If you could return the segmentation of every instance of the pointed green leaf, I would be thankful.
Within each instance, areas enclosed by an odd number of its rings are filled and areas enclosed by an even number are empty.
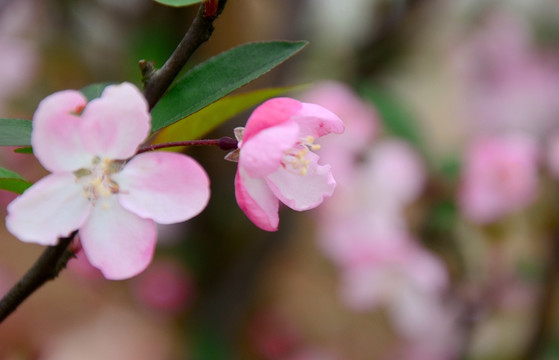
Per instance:
[[[164,5],[176,7],[181,7],[191,5],[202,2],[204,0],[153,0],[156,2]]]
[[[304,41],[295,42],[279,41],[272,42],[250,43],[232,49],[218,55],[195,67],[176,83],[159,102],[152,111],[152,131],[156,131],[183,119],[255,79],[266,73],[301,50],[308,43]]]
[[[15,153],[28,154],[33,154],[33,151],[32,147],[21,147],[14,150]]]
[[[205,135],[232,117],[266,100],[280,95],[286,92],[299,88],[301,86],[294,86],[290,87],[284,87],[263,89],[241,94],[232,95],[224,97],[201,110],[170,126],[163,129],[157,136],[154,142],[157,143],[198,139]]]
[[[6,118],[2,118],[0,121],[0,146],[28,146],[31,144],[31,140],[32,122],[28,120]]]
[[[10,170],[0,167],[0,189],[9,191],[20,194],[24,192],[28,188],[33,184],[27,181],[22,177],[18,174]]]

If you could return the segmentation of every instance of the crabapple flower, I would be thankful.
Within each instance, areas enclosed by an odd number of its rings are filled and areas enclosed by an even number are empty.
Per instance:
[[[278,210],[280,201],[294,210],[302,211],[314,208],[323,202],[324,198],[332,195],[336,184],[329,165],[318,165],[319,157],[312,151],[320,147],[313,142],[318,138],[331,133],[343,133],[344,125],[340,118],[328,110],[316,104],[304,103],[288,98],[275,98],[267,101],[254,110],[247,122],[246,127],[239,136],[240,131],[235,132],[239,140],[238,169],[235,180],[236,199],[240,207],[255,225],[266,231],[277,231],[279,221]]]
[[[156,223],[167,224],[186,221],[204,210],[209,198],[209,179],[202,167],[191,158],[181,154],[162,152],[142,153],[134,157],[139,146],[150,133],[150,117],[145,99],[133,84],[124,83],[107,87],[100,98],[88,102],[80,92],[71,90],[58,92],[47,97],[40,104],[33,118],[32,146],[39,161],[50,173],[9,204],[6,225],[8,230],[22,241],[54,246],[60,237],[68,236],[77,228],[83,249],[90,263],[101,270],[107,279],[125,279],[141,273],[152,260],[156,239]]]

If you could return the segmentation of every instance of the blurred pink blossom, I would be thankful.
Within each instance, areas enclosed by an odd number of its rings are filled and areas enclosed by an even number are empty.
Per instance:
[[[318,230],[319,234],[319,243],[326,255],[339,265],[346,265],[375,253],[381,244],[401,241],[409,237],[404,210],[421,195],[425,180],[425,171],[422,163],[418,156],[410,146],[399,140],[385,140],[373,146],[354,172],[354,176],[339,190],[321,210]]]
[[[360,186],[366,201],[376,208],[380,202],[386,208],[392,207],[402,209],[417,199],[421,193],[426,179],[424,166],[417,152],[409,145],[403,141],[391,139],[377,143],[367,155],[364,161],[364,169]]]
[[[314,140],[330,133],[338,134],[343,132],[344,126],[342,122],[336,115],[319,105],[304,103],[288,98],[276,98],[267,101],[254,110],[248,121],[239,143],[238,171],[235,180],[235,191],[238,204],[252,222],[263,230],[270,231],[277,230],[279,222],[278,210],[280,201],[294,210],[301,211],[314,208],[322,203],[324,198],[332,195],[336,184],[329,165],[318,165],[319,157],[312,151],[319,147]]]
[[[457,339],[454,327],[456,325],[455,318],[443,307],[442,299],[448,284],[448,278],[444,263],[412,240],[385,243],[370,260],[347,268],[342,268],[342,280],[341,289],[343,302],[350,308],[357,311],[365,311],[381,308],[385,310],[394,328],[406,345],[406,351],[411,351],[412,357],[405,357],[400,346],[396,359],[451,359],[451,357],[439,357],[439,353],[446,355],[453,354],[456,349]],[[435,357],[420,357],[424,353]]]
[[[461,186],[459,190],[459,204],[465,216],[473,222],[483,224],[495,221],[506,215],[522,209],[535,200],[538,188],[538,147],[536,142],[530,137],[517,134],[498,137],[488,137],[480,138],[472,142],[466,153],[463,168]]]
[[[396,218],[380,211],[375,213],[363,214],[355,214],[336,219],[333,215],[320,221],[318,229],[318,243],[324,254],[339,267],[349,267],[369,262],[379,256],[384,256],[393,251],[399,251],[398,244],[407,241],[408,232],[405,220],[401,217]]]
[[[367,260],[342,268],[342,296],[346,305],[355,310],[364,311],[381,306],[393,307],[395,319],[400,319],[406,323],[421,324],[416,318],[422,317],[421,300],[439,296],[445,288],[448,280],[446,271],[443,262],[410,239],[405,240],[379,243],[376,252],[370,254]],[[401,313],[407,315],[400,317]]]
[[[522,131],[542,135],[559,125],[557,119],[559,115],[559,58],[557,54],[546,54],[536,49],[531,38],[529,25],[518,17],[508,12],[501,11],[493,13],[485,19],[484,25],[459,49],[456,55],[460,79],[465,85],[465,105],[469,110],[470,117],[476,126],[474,130],[485,132]]]

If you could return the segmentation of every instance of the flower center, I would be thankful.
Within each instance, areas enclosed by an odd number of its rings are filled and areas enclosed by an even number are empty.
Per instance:
[[[295,146],[287,151],[286,152],[282,160],[282,164],[287,170],[300,175],[305,176],[308,172],[309,165],[311,162],[308,158],[308,154],[312,151],[320,149],[320,145],[314,143],[314,137],[309,135],[309,136],[299,139]]]
[[[119,192],[119,186],[110,176],[120,171],[124,165],[124,161],[105,159],[95,156],[92,161],[91,167],[87,168],[82,168],[74,172],[77,181],[83,184],[84,196],[95,205],[97,200]]]

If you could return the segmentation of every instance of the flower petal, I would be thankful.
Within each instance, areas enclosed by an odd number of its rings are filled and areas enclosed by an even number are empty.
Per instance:
[[[278,229],[279,219],[278,213],[279,207],[279,201],[270,190],[264,179],[252,178],[245,173],[240,166],[235,179],[235,191],[237,202],[239,206],[253,223],[260,228],[267,231],[275,231]]]
[[[289,121],[279,125],[265,129],[252,137],[247,141],[243,141],[240,148],[239,161],[239,167],[241,167],[252,177],[263,177],[277,170],[281,165],[282,158],[284,157],[286,151],[295,146],[298,138],[297,135],[299,131],[298,125],[295,122]]]
[[[167,224],[185,221],[197,215],[206,207],[210,196],[209,179],[203,168],[194,160],[186,155],[166,152],[142,153],[132,159],[120,173],[116,174],[113,178],[119,185],[119,200],[123,207],[144,218],[149,218],[158,223]]]
[[[156,224],[151,220],[142,218],[123,208],[115,195],[99,199],[87,222],[80,228],[80,237],[83,248],[91,264],[99,269],[107,279],[117,280],[129,278],[140,273],[148,266],[152,259],[156,242]]]
[[[83,120],[82,135],[86,149],[93,154],[111,159],[126,159],[134,155],[138,147],[148,137],[151,126],[147,102],[138,89],[130,83],[122,83],[122,84],[109,86],[104,90],[101,97],[93,100],[86,107],[82,115]]]
[[[31,140],[35,155],[43,166],[51,172],[74,171],[90,163],[92,157],[84,149],[80,131],[82,120],[78,115],[86,104],[86,99],[79,91],[67,90],[52,94],[41,101],[33,117],[33,128]]]
[[[330,133],[341,134],[344,130],[344,123],[338,116],[322,106],[310,103],[302,103],[302,107],[294,114],[293,119],[299,124],[300,130],[299,137],[305,137],[309,135],[318,138]]]
[[[8,215],[6,219],[6,226],[8,230],[22,241],[36,243],[44,245],[54,245],[58,243],[58,238],[67,236],[82,225],[86,220],[91,210],[91,204],[84,195],[82,187],[75,182],[75,177],[70,173],[50,174],[39,181],[8,205]]]
[[[336,184],[329,165],[318,165],[318,155],[311,152],[307,154],[307,159],[310,160],[307,173],[304,175],[281,167],[275,172],[266,177],[267,182],[271,190],[278,199],[291,208],[298,211],[308,210],[321,204],[324,198],[333,194]]]
[[[263,103],[255,109],[247,121],[243,136],[243,140],[248,140],[265,129],[278,126],[291,119],[292,116],[301,109],[302,103],[294,99],[288,98],[273,98]]]

